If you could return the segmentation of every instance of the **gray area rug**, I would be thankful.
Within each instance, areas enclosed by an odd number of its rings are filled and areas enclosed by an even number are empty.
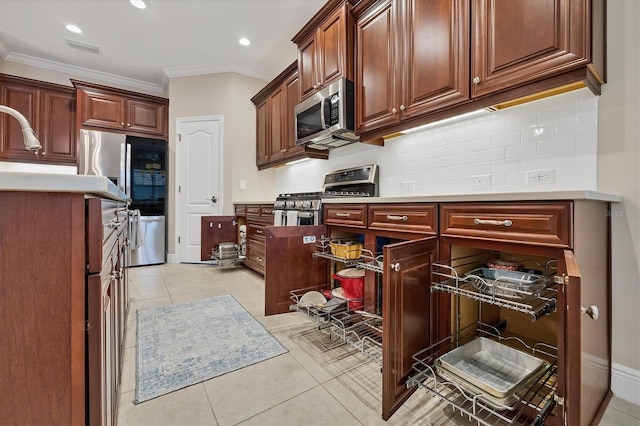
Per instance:
[[[230,294],[217,297],[159,308],[137,310],[136,390],[134,403],[140,403],[174,391],[288,352],[286,348],[274,337],[248,312]]]

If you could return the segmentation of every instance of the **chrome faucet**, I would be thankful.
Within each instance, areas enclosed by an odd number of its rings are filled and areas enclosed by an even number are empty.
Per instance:
[[[31,127],[28,121],[21,113],[14,109],[0,104],[0,111],[10,115],[17,119],[20,124],[22,128],[24,143],[27,150],[35,150],[42,149],[42,146],[36,137],[35,133]]]

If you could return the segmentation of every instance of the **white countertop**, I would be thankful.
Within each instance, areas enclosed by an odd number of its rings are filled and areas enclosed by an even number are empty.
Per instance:
[[[611,202],[622,202],[622,197],[617,195],[587,190],[574,190],[572,191],[551,191],[508,193],[474,193],[443,195],[417,196],[387,197],[339,198],[323,198],[323,204],[349,204],[364,203],[368,204],[383,203],[397,203],[436,202],[440,203],[449,202],[494,202],[525,201],[542,201],[577,200]]]
[[[102,176],[44,173],[14,172],[0,172],[0,191],[23,191],[46,192],[60,192],[81,193],[93,195],[117,201],[130,201],[129,197],[122,191],[110,180],[106,177]]]

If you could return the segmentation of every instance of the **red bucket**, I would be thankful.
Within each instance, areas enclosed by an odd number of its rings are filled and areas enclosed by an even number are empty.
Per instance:
[[[356,302],[349,302],[349,310],[355,310],[362,309],[364,305],[362,301],[364,298],[364,277],[366,271],[354,268],[347,268],[337,272],[332,277],[340,283],[344,297],[349,300],[360,299]]]

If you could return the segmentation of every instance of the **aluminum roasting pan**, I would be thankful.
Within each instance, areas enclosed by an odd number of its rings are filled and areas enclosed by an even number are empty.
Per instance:
[[[533,376],[549,366],[547,362],[487,338],[479,337],[470,342],[453,350],[438,358],[438,363],[440,367],[485,392],[494,398],[503,399],[510,397]]]

